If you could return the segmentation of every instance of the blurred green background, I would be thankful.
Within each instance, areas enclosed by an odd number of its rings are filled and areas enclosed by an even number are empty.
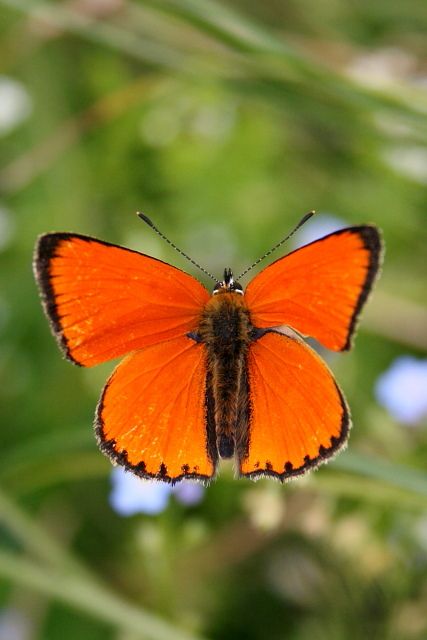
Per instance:
[[[423,1],[278,0],[223,2],[200,0],[76,0],[43,2],[0,0],[0,640],[275,639],[297,640],[420,639],[427,638],[427,295],[427,4]],[[287,485],[234,480],[231,467],[224,465],[219,477],[191,507],[174,494],[157,511],[126,516],[110,505],[111,465],[97,449],[91,426],[94,408],[112,363],[86,371],[63,361],[43,317],[31,270],[32,249],[38,234],[49,231],[76,231],[141,250],[192,272],[187,264],[135,217],[135,210],[144,210],[171,239],[218,277],[226,265],[239,272],[287,233],[306,211],[318,210],[317,225],[374,223],[382,228],[387,246],[383,275],[365,312],[353,353],[327,357],[352,407],[354,425],[348,451],[309,477]]]

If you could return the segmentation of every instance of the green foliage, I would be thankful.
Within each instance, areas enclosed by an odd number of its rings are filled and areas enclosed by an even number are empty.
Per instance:
[[[421,357],[427,349],[426,266],[427,105],[425,68],[427,15],[423,0],[400,3],[297,0],[274,2],[195,0],[141,0],[137,2],[31,2],[27,0],[0,0],[1,77],[14,78],[27,90],[33,111],[2,137],[0,175],[0,631],[3,610],[17,609],[26,617],[33,640],[173,638],[336,640],[367,638],[418,640],[427,636],[426,424],[406,429],[375,403],[373,388],[378,377],[402,352]],[[144,210],[175,243],[217,275],[230,264],[237,273],[285,235],[305,212],[314,209],[353,224],[373,221],[383,229],[387,250],[383,276],[363,319],[354,352],[330,360],[352,408],[354,426],[348,452],[308,478],[289,485],[235,481],[227,466],[198,507],[186,508],[173,500],[161,515],[120,518],[108,505],[110,465],[96,449],[91,426],[94,407],[111,364],[86,372],[62,361],[42,314],[31,271],[31,252],[38,233],[54,230],[85,233],[135,248],[189,270],[184,261],[137,219],[133,212]]]

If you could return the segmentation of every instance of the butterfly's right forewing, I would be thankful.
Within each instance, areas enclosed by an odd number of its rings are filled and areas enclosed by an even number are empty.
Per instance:
[[[367,225],[340,230],[294,251],[265,268],[249,284],[245,293],[245,299],[251,314],[253,325],[264,328],[288,325],[303,335],[315,338],[327,348],[338,351],[349,349],[358,318],[376,278],[381,263],[382,245],[378,228]]]

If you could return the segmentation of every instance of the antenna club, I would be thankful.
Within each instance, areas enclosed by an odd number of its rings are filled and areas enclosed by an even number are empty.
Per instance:
[[[309,219],[315,215],[316,215],[316,211],[315,210],[311,210],[311,211],[304,215],[303,217],[297,226],[297,229],[304,225]]]
[[[141,212],[137,212],[137,216],[149,225],[150,227],[154,228],[154,224],[153,223],[145,214]]]

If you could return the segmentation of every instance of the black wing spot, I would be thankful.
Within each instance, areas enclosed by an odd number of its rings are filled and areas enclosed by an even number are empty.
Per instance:
[[[125,449],[122,451],[117,453],[117,457],[116,460],[119,465],[126,465],[128,460],[128,453],[126,449]]]
[[[168,475],[167,470],[167,468],[165,464],[163,463],[162,462],[159,469],[159,473],[160,477],[165,477]]]
[[[285,472],[290,473],[293,469],[293,464],[289,461],[285,463],[284,468]]]
[[[190,472],[190,466],[187,464],[183,464],[181,468],[182,472],[186,475]]]
[[[271,471],[273,470],[273,466],[271,462],[267,460],[265,464],[265,468],[267,471]]]

